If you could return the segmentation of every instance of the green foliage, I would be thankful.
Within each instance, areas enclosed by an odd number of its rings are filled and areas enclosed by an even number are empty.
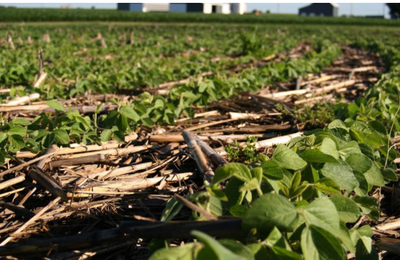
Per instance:
[[[249,163],[249,164],[253,163],[258,162],[260,158],[259,158],[255,149],[255,143],[257,142],[257,138],[249,136],[247,136],[246,139],[246,144],[244,147],[240,146],[238,142],[235,140],[233,144],[225,147],[228,157],[229,161],[240,162]]]
[[[395,20],[375,19],[371,19],[360,17],[355,18],[335,17],[308,17],[292,15],[253,15],[249,14],[243,15],[237,15],[233,14],[229,15],[219,14],[208,15],[204,14],[188,13],[164,13],[160,12],[148,13],[132,12],[112,10],[90,9],[59,9],[15,8],[0,8],[0,22],[27,22],[32,21],[36,22],[41,21],[112,21],[143,22],[154,22],[199,23],[217,23],[264,24],[287,24],[294,25],[298,24],[303,25],[311,24],[340,25],[353,25],[372,26],[376,25],[393,26],[398,26],[399,22]]]
[[[253,162],[252,166],[236,163],[231,163],[219,168],[215,173],[214,181],[205,193],[217,200],[221,200],[222,211],[227,216],[243,217],[242,228],[261,242],[257,246],[250,243],[246,245],[238,243],[237,247],[228,249],[232,253],[239,252],[238,247],[247,252],[246,248],[253,249],[248,259],[255,258],[261,253],[277,259],[299,259],[300,254],[306,259],[346,259],[347,251],[366,258],[377,259],[377,255],[372,246],[372,232],[367,232],[368,226],[350,229],[346,228],[364,215],[376,220],[379,206],[376,199],[367,193],[375,186],[381,186],[390,181],[378,168],[385,160],[381,153],[381,147],[367,145],[364,138],[371,138],[376,130],[372,126],[364,125],[355,127],[356,122],[344,122],[336,119],[322,130],[311,131],[308,135],[291,140],[287,146],[278,145],[271,158],[266,158],[261,162]],[[225,189],[217,191],[222,182],[226,183]],[[206,259],[199,254],[194,259]],[[220,249],[222,255],[226,248]]]
[[[306,105],[302,107],[296,107],[290,111],[289,111],[284,107],[280,105],[277,106],[278,110],[284,114],[285,116],[289,116],[294,118],[298,122],[304,123],[304,129],[308,129],[323,128],[327,123],[331,122],[336,119],[335,108],[335,104],[328,102],[319,102],[312,106]]]

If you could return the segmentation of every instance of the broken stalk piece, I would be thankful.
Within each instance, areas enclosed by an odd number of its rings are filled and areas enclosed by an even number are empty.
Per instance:
[[[206,143],[202,140],[196,135],[194,135],[194,137],[199,147],[201,148],[202,152],[206,154],[214,166],[217,168],[226,164],[227,164],[227,161],[221,156],[212,148]]]
[[[191,132],[187,131],[182,131],[182,134],[189,148],[191,153],[193,156],[200,171],[205,177],[209,183],[211,183],[214,175],[214,173],[206,159],[201,149],[197,143],[195,137]]]
[[[33,86],[34,88],[38,88],[45,80],[47,77],[47,73],[43,71],[43,64],[44,64],[43,60],[42,49],[40,49],[38,53],[39,62],[38,69],[38,74],[36,78],[35,82]]]

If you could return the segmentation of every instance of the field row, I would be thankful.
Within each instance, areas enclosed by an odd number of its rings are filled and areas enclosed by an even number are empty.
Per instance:
[[[0,22],[46,22],[65,21],[69,22],[74,21],[113,21],[136,22],[183,23],[210,23],[214,24],[218,23],[237,24],[276,24],[280,25],[284,24],[291,25],[296,24],[307,25],[322,24],[326,25],[357,26],[398,26],[399,22],[395,20],[381,19],[375,19],[359,17],[352,18],[344,17],[308,17],[304,16],[271,14],[257,16],[253,14],[238,15],[232,14],[228,15],[218,14],[205,15],[201,13],[150,13],[124,12],[113,10],[57,9],[42,9],[34,8],[30,9],[16,8],[9,7],[9,8],[0,7]]]

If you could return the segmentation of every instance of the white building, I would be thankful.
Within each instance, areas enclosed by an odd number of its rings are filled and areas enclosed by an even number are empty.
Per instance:
[[[126,11],[145,12],[168,12],[169,10],[169,4],[167,3],[118,3],[118,10]]]
[[[170,3],[172,4],[164,3],[118,3],[118,10],[125,11],[148,12],[185,12],[195,12],[209,14],[213,13],[228,14],[232,13],[237,14],[244,14],[246,11],[246,3]]]
[[[209,14],[211,13],[215,13],[230,14],[231,12],[231,7],[229,3],[171,3],[170,6],[169,11],[172,12],[196,12]]]
[[[245,13],[246,11],[246,4],[244,3],[232,3],[230,4],[231,12],[232,13],[237,14],[241,14],[241,15]]]

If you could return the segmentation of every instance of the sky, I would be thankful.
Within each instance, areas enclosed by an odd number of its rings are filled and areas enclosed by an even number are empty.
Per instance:
[[[344,15],[350,15],[352,14],[356,16],[375,15],[385,15],[388,19],[389,15],[389,8],[382,3],[339,3],[339,16]],[[280,13],[297,14],[299,8],[307,5],[311,3],[247,3],[247,10],[251,11],[255,9],[260,10],[264,12],[268,10],[272,13]],[[0,3],[0,5],[6,6],[27,7],[37,7],[58,8],[64,5],[69,5],[73,8],[90,8],[94,6],[99,9],[105,8],[106,9],[116,9],[117,3],[73,3],[69,4],[65,3],[42,3],[44,4],[28,3],[24,4],[20,3]]]

